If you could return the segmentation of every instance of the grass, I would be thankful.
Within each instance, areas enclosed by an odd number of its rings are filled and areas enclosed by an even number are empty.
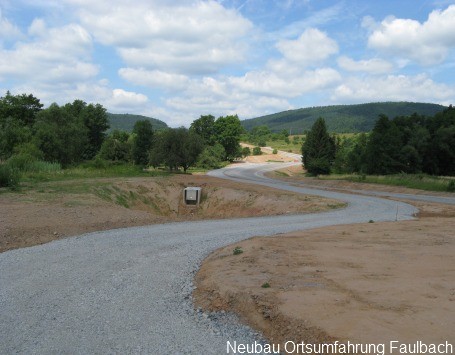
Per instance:
[[[97,178],[129,177],[165,176],[169,175],[169,172],[158,170],[145,170],[141,167],[129,164],[121,164],[119,165],[110,165],[103,168],[98,168],[90,166],[85,166],[83,165],[75,167],[71,167],[66,169],[54,169],[33,171],[25,171],[22,177],[22,181],[31,183],[36,182],[44,182],[68,180],[78,179]]]
[[[346,174],[343,175],[337,174],[332,175],[324,175],[318,176],[319,179],[324,180],[345,180],[355,182],[361,182],[405,187],[429,191],[448,191],[453,192],[455,189],[455,178],[432,176],[421,174],[405,174],[383,175],[368,175]]]
[[[267,141],[267,145],[275,149],[283,151],[290,152],[298,154],[301,154],[302,141],[300,139],[301,136],[297,136],[299,137],[298,143],[294,144],[293,140],[293,136],[290,136],[289,139],[289,144],[288,142],[287,144],[285,140],[277,140],[275,141],[271,140]]]

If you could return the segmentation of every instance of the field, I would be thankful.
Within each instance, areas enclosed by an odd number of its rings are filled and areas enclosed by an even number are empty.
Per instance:
[[[219,249],[207,258],[196,276],[197,288],[194,293],[196,305],[207,311],[235,311],[246,322],[266,335],[268,342],[281,345],[282,350],[286,341],[302,342],[314,344],[336,340],[364,344],[380,344],[395,340],[405,343],[414,343],[418,340],[428,343],[453,342],[455,289],[452,281],[455,277],[455,265],[453,257],[455,250],[455,236],[452,229],[455,224],[455,207],[430,203],[415,203],[420,210],[419,219],[413,221],[373,223],[328,227],[264,238],[257,237]]]

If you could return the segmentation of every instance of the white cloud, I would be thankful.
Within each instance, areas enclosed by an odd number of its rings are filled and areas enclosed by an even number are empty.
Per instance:
[[[321,90],[338,83],[341,77],[337,71],[331,68],[320,68],[318,69],[305,71],[294,77],[281,76],[277,73],[266,71],[250,72],[241,77],[234,77],[230,78],[229,82],[238,89],[246,92],[274,97],[294,98],[313,91]]]
[[[157,70],[151,70],[128,68],[121,68],[119,71],[119,76],[128,81],[137,85],[146,86],[152,88],[160,88],[166,90],[172,91],[179,90],[184,90],[188,86],[189,80],[188,76],[180,74],[176,74]]]
[[[21,36],[21,32],[17,26],[10,22],[7,18],[3,16],[1,8],[0,9],[0,44],[2,40],[10,40],[18,38]]]
[[[292,62],[297,63],[302,66],[305,66],[313,64],[319,64],[324,60],[328,58],[329,56],[338,52],[338,46],[336,42],[318,29],[310,28],[303,32],[297,40],[282,40],[278,42],[276,46],[286,60]]]
[[[447,56],[450,50],[455,47],[455,5],[451,5],[446,9],[442,11],[438,10],[431,12],[426,22],[422,23],[415,20],[405,19],[387,18],[381,22],[380,28],[376,29],[370,36],[368,40],[369,47],[392,54],[398,57],[412,59],[424,65],[436,64],[442,62]]]
[[[344,83],[338,86],[335,90],[332,96],[332,100],[336,102],[352,103],[365,102],[388,101],[402,101],[431,102],[445,104],[449,104],[455,95],[455,87],[440,83],[435,82],[425,74],[420,74],[415,76],[395,75],[389,75],[384,77],[350,78],[346,79]]]
[[[338,58],[338,65],[343,69],[349,71],[357,72],[380,73],[386,73],[391,72],[394,68],[393,64],[389,62],[379,58],[372,58],[374,59],[356,61],[346,56],[341,56],[343,57]]]
[[[91,38],[87,31],[77,24],[71,24],[58,28],[47,28],[42,20],[35,20],[29,28],[29,32],[32,36],[31,41],[17,42],[13,49],[7,50],[0,50],[0,78],[8,78],[26,80],[32,82],[49,82],[56,83],[63,82],[82,81],[94,77],[98,72],[98,67],[87,61],[91,54],[92,44]]]
[[[106,45],[114,46],[128,65],[156,70],[179,72],[211,73],[228,64],[235,64],[243,60],[245,52],[245,36],[252,27],[251,23],[234,10],[227,9],[215,1],[177,2],[151,1],[135,2],[133,6],[126,2],[102,2],[79,11],[82,23],[93,33],[95,39]]]

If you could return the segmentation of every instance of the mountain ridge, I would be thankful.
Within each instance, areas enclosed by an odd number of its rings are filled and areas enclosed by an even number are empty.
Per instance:
[[[432,116],[438,112],[444,110],[446,106],[431,103],[411,102],[373,102],[369,103],[344,105],[335,105],[311,107],[289,110],[240,121],[245,129],[250,130],[255,126],[264,125],[268,126],[272,132],[279,132],[284,129],[291,132],[291,134],[302,134],[305,130],[309,130],[316,119],[320,117],[324,117],[329,131],[340,133],[345,133],[368,132],[373,128],[378,116],[383,113],[390,118],[398,116],[408,116],[414,113],[427,116]]]
[[[132,132],[135,123],[140,120],[149,120],[151,123],[154,130],[159,130],[168,128],[168,125],[164,122],[158,119],[141,115],[131,114],[125,113],[127,114],[116,114],[107,112],[108,117],[110,126],[109,132],[116,129],[129,132]]]

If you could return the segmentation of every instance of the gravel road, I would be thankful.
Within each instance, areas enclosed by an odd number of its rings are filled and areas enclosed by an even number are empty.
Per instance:
[[[349,205],[345,209],[315,214],[174,223],[97,232],[52,242],[44,245],[0,253],[0,354],[104,354],[108,353],[133,354],[226,354],[226,340],[249,344],[257,338],[254,331],[237,323],[234,316],[227,314],[206,314],[193,310],[191,298],[193,276],[203,258],[216,248],[256,235],[270,235],[322,226],[360,222],[410,219],[417,210],[408,204],[379,198],[302,188],[262,177],[264,170],[280,168],[283,164],[246,165],[215,171],[210,175],[257,183],[299,193],[321,195],[346,201]]]

